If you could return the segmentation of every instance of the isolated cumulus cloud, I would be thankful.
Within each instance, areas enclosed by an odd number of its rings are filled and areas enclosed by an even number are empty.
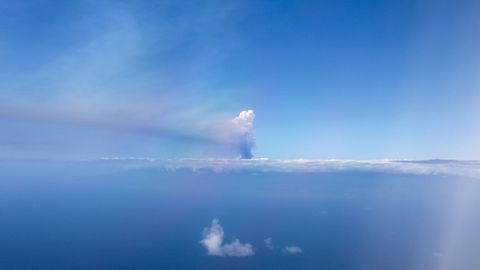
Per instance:
[[[253,157],[252,150],[255,145],[255,138],[254,133],[253,122],[255,118],[255,114],[253,110],[244,110],[239,113],[239,115],[232,120],[233,127],[234,131],[233,135],[233,139],[238,149],[241,158],[245,159],[249,159]]]
[[[219,223],[219,219],[213,219],[210,227],[204,228],[203,234],[203,238],[200,242],[207,250],[208,255],[217,256],[233,256],[238,257],[249,256],[254,255],[254,253],[252,245],[248,243],[242,244],[238,239],[234,239],[231,243],[224,243],[224,231],[222,227]]]

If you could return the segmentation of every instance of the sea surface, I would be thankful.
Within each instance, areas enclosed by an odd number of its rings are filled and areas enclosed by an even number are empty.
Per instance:
[[[249,168],[230,170],[201,170],[189,168],[171,168],[159,166],[136,166],[134,161],[4,161],[0,162],[0,269],[14,270],[19,269],[116,269],[302,269],[429,270],[480,270],[480,180],[472,176],[449,174],[402,171],[342,169],[321,171],[280,171]],[[223,246],[237,239],[241,245],[250,244],[252,253],[241,256],[222,254],[212,255],[200,242],[205,236],[204,229],[210,227],[215,218],[224,232]],[[287,247],[297,247],[296,252],[289,252]]]

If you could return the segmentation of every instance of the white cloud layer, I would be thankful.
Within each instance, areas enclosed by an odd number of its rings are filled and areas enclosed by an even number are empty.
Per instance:
[[[303,252],[303,251],[300,247],[296,246],[285,246],[283,249],[284,252],[291,254],[298,254]]]
[[[222,227],[219,223],[219,219],[213,219],[210,227],[204,228],[203,234],[203,238],[200,242],[207,250],[208,255],[217,256],[233,256],[238,257],[249,256],[254,255],[254,253],[252,245],[248,243],[242,244],[238,239],[234,239],[231,243],[224,243],[224,231]]]
[[[156,167],[162,167],[169,170],[186,169],[190,169],[194,171],[211,171],[215,172],[248,170],[252,171],[267,172],[307,172],[311,173],[322,172],[350,171],[379,172],[409,174],[432,175],[450,175],[480,178],[480,161],[438,160],[417,161],[405,160],[365,160],[361,161],[355,160],[309,160],[305,159],[287,160],[279,160],[263,158],[253,159],[163,159],[141,158],[122,158],[115,157],[111,158],[103,158],[103,160],[116,161],[124,161],[129,168]]]

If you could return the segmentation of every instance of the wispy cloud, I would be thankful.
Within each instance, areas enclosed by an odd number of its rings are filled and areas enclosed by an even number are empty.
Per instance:
[[[224,231],[222,227],[219,223],[219,219],[213,219],[210,227],[204,228],[203,234],[203,238],[200,242],[207,250],[208,255],[217,256],[233,256],[238,257],[249,256],[254,255],[254,251],[252,245],[248,243],[242,244],[238,239],[234,239],[231,243],[224,243]]]
[[[285,246],[283,249],[283,250],[285,253],[294,254],[298,254],[303,252],[303,251],[300,247],[296,246]]]
[[[274,246],[273,245],[272,238],[270,237],[264,240],[265,246],[268,248],[266,249],[273,250]]]
[[[275,246],[271,237],[264,239],[264,242],[267,249],[272,251],[275,250],[280,250],[285,253],[292,254],[298,254],[303,252],[303,251],[299,246],[291,245],[292,246],[287,245],[283,247],[279,246]]]

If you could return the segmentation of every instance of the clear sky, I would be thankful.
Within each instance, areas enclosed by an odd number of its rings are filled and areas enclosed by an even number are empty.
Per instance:
[[[370,159],[397,158],[422,159],[438,158],[459,159],[480,159],[480,18],[480,2],[458,0],[404,1],[87,1],[5,0],[0,5],[0,157],[89,157],[114,156],[191,157],[229,157],[238,154],[227,147],[224,138],[231,126],[218,128],[247,108],[255,111],[254,125],[256,142],[253,154],[258,157],[285,158]]]

